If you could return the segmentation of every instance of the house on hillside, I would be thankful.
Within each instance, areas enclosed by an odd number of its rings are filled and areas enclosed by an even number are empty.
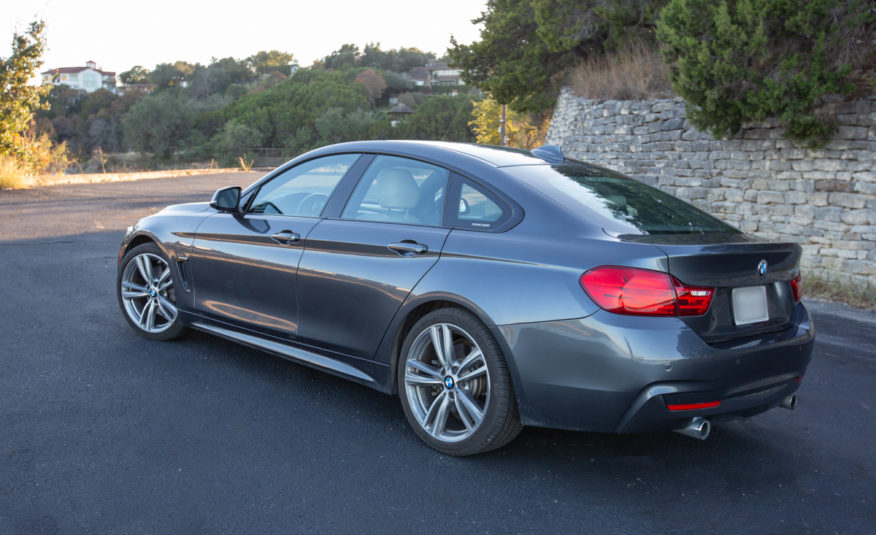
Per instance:
[[[62,67],[48,70],[41,73],[42,82],[54,85],[66,85],[74,89],[84,90],[89,93],[99,89],[105,89],[115,93],[116,83],[115,72],[103,71],[98,68],[96,63],[92,61],[87,61],[84,67]]]
[[[426,65],[429,75],[428,80],[426,85],[430,87],[445,85],[464,85],[464,82],[461,78],[461,70],[456,68],[450,68],[445,61]]]
[[[417,66],[411,68],[405,75],[413,82],[415,86],[421,87],[426,86],[429,78],[429,69],[425,66]]]

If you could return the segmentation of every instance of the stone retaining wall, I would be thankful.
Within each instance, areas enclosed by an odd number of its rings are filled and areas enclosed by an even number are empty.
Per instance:
[[[840,127],[832,142],[820,150],[803,149],[784,137],[775,122],[748,125],[732,140],[714,140],[710,134],[698,132],[685,118],[685,107],[681,98],[646,101],[589,100],[574,96],[569,90],[562,91],[547,135],[547,143],[560,145],[566,155],[623,172],[677,196],[748,232],[765,238],[794,241],[804,246],[803,271],[846,282],[876,286],[876,95],[865,100],[832,103]]]

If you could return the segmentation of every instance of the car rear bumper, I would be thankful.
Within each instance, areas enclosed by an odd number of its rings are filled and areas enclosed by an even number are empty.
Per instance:
[[[495,331],[509,361],[523,424],[563,429],[627,433],[683,428],[694,417],[719,418],[754,415],[774,407],[797,389],[809,363],[814,342],[814,328],[806,307],[797,304],[789,327],[780,332],[716,344],[707,344],[678,318],[663,318],[624,316],[601,311],[582,319],[497,326]],[[696,404],[721,402],[711,408],[696,408]],[[669,405],[680,405],[682,410],[670,410]]]

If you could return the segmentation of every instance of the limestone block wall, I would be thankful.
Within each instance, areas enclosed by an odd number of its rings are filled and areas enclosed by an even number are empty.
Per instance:
[[[748,233],[765,238],[794,241],[802,245],[804,278],[807,272],[850,283],[876,285],[876,95],[864,100],[832,103],[838,122],[838,131],[831,143],[821,150],[804,149],[784,137],[776,122],[746,125],[734,139],[716,140],[707,132],[698,132],[685,118],[685,106],[681,99],[642,101],[589,100],[574,96],[569,90],[562,91],[548,132],[547,143],[561,146],[565,155],[623,172],[686,200]]]

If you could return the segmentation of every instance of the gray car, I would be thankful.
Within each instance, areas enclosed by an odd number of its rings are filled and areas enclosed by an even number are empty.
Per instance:
[[[750,416],[778,406],[792,409],[813,348],[814,331],[808,311],[800,301],[800,246],[755,239],[680,200],[619,173],[565,158],[556,146],[527,151],[443,142],[371,141],[327,146],[297,157],[246,188],[222,188],[209,203],[174,205],[131,226],[120,248],[117,293],[123,315],[137,333],[154,340],[174,339],[192,327],[397,395],[414,431],[433,448],[452,455],[469,455],[498,448],[512,440],[525,425],[616,433],[676,430],[698,438],[708,437],[711,419]]]

